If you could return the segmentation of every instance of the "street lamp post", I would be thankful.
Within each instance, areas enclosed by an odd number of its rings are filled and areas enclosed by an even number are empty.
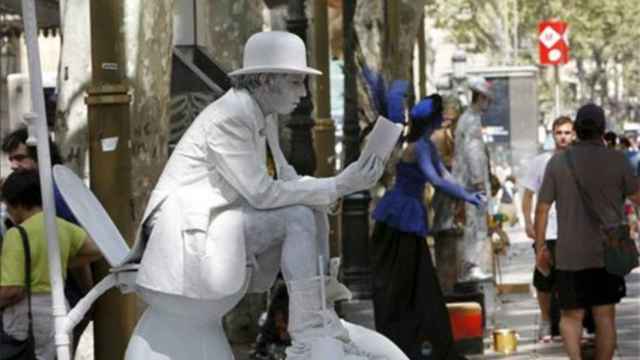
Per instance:
[[[436,86],[436,90],[439,94],[443,94],[452,95],[453,93],[453,88],[451,83],[451,79],[448,77],[442,77],[437,80],[435,86]]]
[[[463,84],[466,76],[466,65],[467,59],[465,51],[461,49],[457,49],[454,53],[451,60],[452,62],[452,83],[453,91],[460,99],[466,105],[468,102],[464,94]]]
[[[289,160],[299,174],[304,175],[313,175],[316,168],[316,159],[313,147],[312,130],[314,123],[312,116],[313,106],[309,90],[308,77],[305,78],[305,86],[308,95],[302,98],[298,106],[291,115],[288,126],[291,130],[291,150]],[[306,37],[308,22],[305,13],[305,0],[288,0],[288,17],[286,22],[287,30],[292,33],[298,36],[307,44]]]
[[[372,298],[370,261],[369,256],[369,215],[368,211],[370,200],[369,191],[362,191],[346,196],[343,201],[342,210],[342,249],[343,277],[344,283],[352,290],[354,300],[367,300]],[[344,149],[345,155],[344,162],[345,166],[356,160],[360,154],[359,144],[360,130],[358,122],[357,68],[355,60],[355,31],[353,27],[353,19],[356,7],[356,0],[343,2],[344,56],[345,89],[344,134]]]

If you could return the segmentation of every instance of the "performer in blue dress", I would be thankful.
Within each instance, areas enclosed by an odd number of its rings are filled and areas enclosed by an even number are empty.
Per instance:
[[[410,359],[424,359],[422,352],[430,350],[432,359],[463,359],[453,348],[453,339],[448,314],[443,296],[426,242],[428,232],[427,211],[423,203],[423,194],[426,183],[430,183],[438,190],[477,206],[484,206],[484,194],[469,192],[453,180],[440,159],[435,146],[429,139],[431,134],[442,125],[442,99],[436,94],[422,99],[410,112],[409,131],[404,143],[401,158],[397,165],[395,185],[385,193],[373,213],[375,224],[372,240],[373,282],[373,294],[376,329],[397,344]]]

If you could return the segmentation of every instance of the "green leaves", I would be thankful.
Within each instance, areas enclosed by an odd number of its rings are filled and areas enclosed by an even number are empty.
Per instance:
[[[640,17],[640,1],[633,0],[545,0],[433,0],[427,7],[427,16],[433,19],[435,26],[449,31],[452,41],[463,47],[469,52],[485,53],[492,64],[538,64],[538,21],[556,18],[569,22],[569,37],[571,64],[563,68],[564,77],[576,82],[579,90],[571,101],[578,102],[591,99],[614,105],[636,95],[636,90],[640,85],[639,71],[640,63],[635,54],[640,47],[640,27],[635,25]],[[540,87],[543,102],[552,96],[546,89],[553,88],[546,82],[552,79],[543,72]],[[621,119],[626,114],[617,114]]]

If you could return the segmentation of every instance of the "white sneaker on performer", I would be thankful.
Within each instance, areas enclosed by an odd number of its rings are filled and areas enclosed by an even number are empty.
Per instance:
[[[311,360],[321,353],[323,358],[334,360],[387,360],[378,356],[373,355],[360,348],[351,341],[348,330],[342,324],[333,307],[333,303],[321,298],[320,281],[327,281],[327,277],[315,277],[310,279],[286,282],[290,300],[288,329],[292,341],[291,346],[286,349],[287,360]]]
[[[481,268],[476,265],[470,265],[465,272],[459,281],[460,282],[480,282],[485,281],[491,279],[493,275],[484,272]]]

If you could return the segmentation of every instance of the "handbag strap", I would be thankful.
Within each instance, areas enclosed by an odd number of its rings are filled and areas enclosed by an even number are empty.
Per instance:
[[[28,331],[30,336],[33,336],[33,319],[32,315],[31,292],[31,256],[30,247],[27,234],[24,228],[19,225],[15,225],[21,236],[24,250],[25,258],[25,286],[27,294],[28,304]]]
[[[581,198],[584,206],[588,213],[601,227],[605,225],[604,221],[595,210],[593,206],[593,201],[589,193],[585,190],[580,181],[575,169],[575,165],[571,149],[567,149],[565,153],[568,164],[568,167],[573,177],[576,184],[576,187]]]

